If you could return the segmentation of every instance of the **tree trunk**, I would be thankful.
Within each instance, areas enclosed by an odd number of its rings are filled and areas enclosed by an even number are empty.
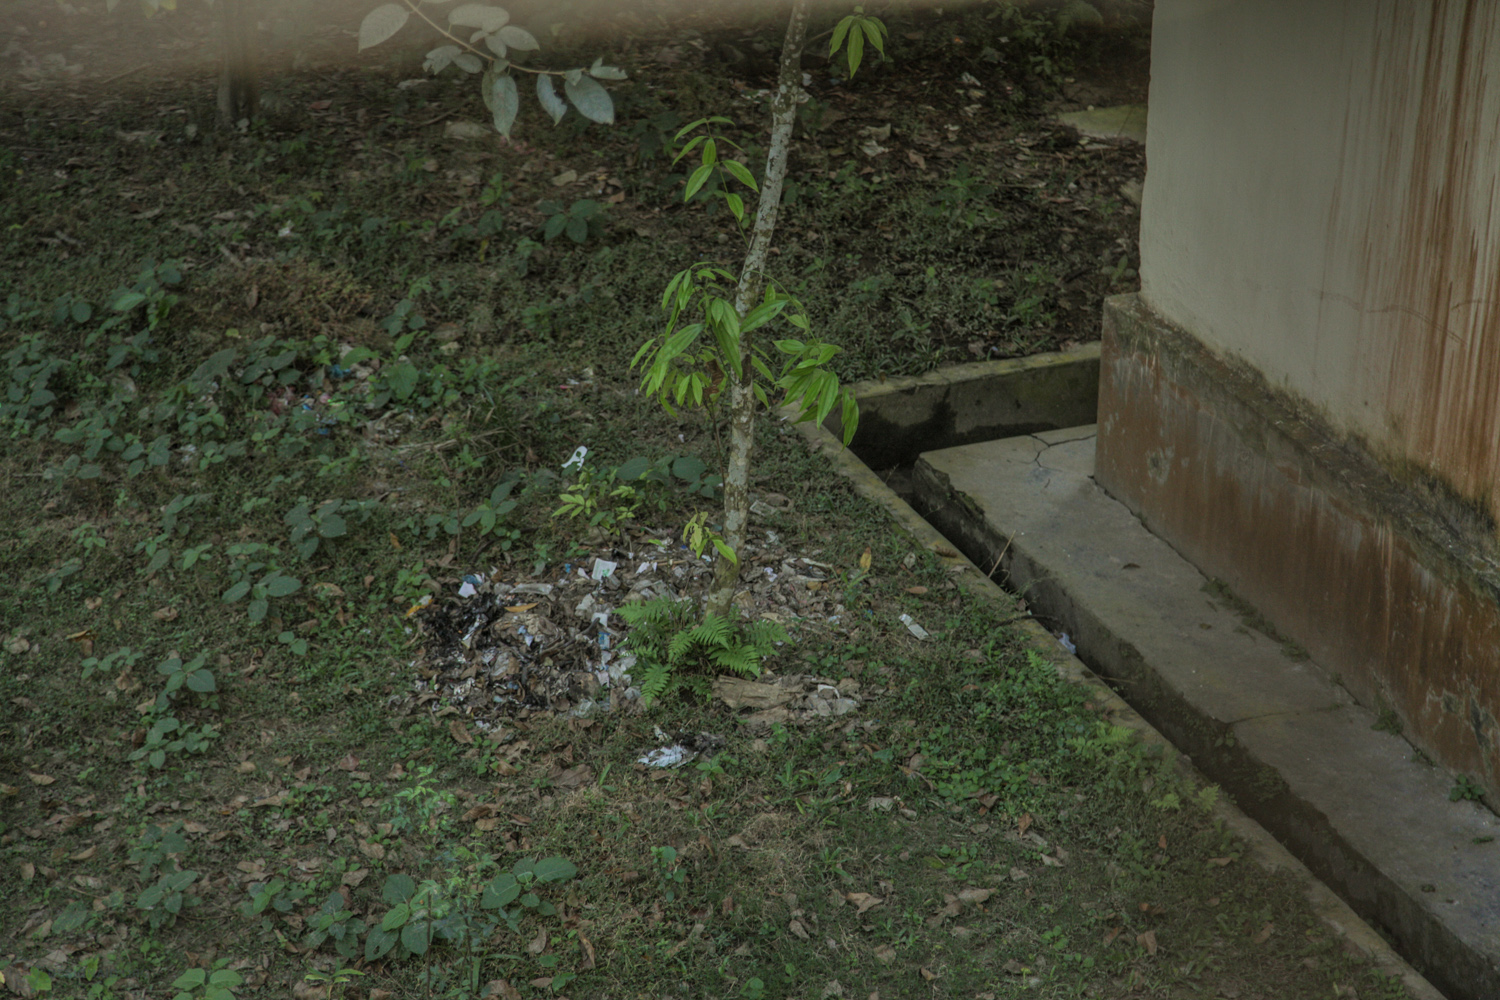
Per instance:
[[[252,8],[253,0],[219,0],[224,58],[218,93],[218,107],[221,124],[232,128],[243,120],[254,118],[259,109],[258,73],[254,57],[256,22]]]
[[[772,125],[769,151],[750,243],[738,284],[735,307],[741,318],[758,302],[764,287],[764,270],[775,228],[787,165],[791,135],[801,92],[801,59],[805,41],[808,12],[807,0],[794,0],[782,51],[777,89],[772,99]],[[749,333],[741,340],[742,374],[738,380],[729,374],[729,451],[724,488],[724,542],[738,554],[743,550],[749,516],[749,470],[754,441],[754,421],[756,401],[752,388],[754,373],[749,361]],[[723,616],[730,614],[739,579],[739,566],[719,555],[716,563],[714,583],[706,604],[706,611]]]

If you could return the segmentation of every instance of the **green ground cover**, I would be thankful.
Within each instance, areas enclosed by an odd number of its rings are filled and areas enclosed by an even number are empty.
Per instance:
[[[10,75],[0,109],[0,351],[4,356],[0,467],[0,970],[11,993],[49,997],[953,997],[1401,997],[1313,918],[1292,881],[1257,869],[1208,811],[1214,797],[1102,720],[1096,707],[807,449],[795,432],[766,420],[752,489],[763,501],[755,573],[800,560],[817,570],[749,602],[790,636],[763,664],[775,675],[812,674],[859,698],[848,715],[797,713],[757,726],[716,698],[691,693],[579,716],[561,705],[458,709],[423,672],[434,634],[418,604],[452,609],[466,573],[508,583],[562,581],[596,558],[691,568],[677,537],[693,513],[715,510],[701,472],[718,464],[719,435],[701,416],[670,417],[637,395],[626,362],[651,329],[666,277],[697,259],[735,263],[721,220],[678,204],[684,176],[664,150],[677,126],[704,112],[735,116],[753,164],[761,127],[755,55],[778,38],[772,22],[652,30],[627,17],[615,130],[529,123],[510,144],[445,131],[475,114],[471,89],[447,80],[401,88],[411,65],[308,61],[268,79],[269,118],[240,134],[215,131],[206,76],[109,78],[134,64],[131,46],[87,36],[91,76]],[[1049,14],[1022,21],[992,5],[956,14],[888,11],[895,64],[843,85],[820,65],[798,143],[777,266],[841,354],[842,378],[920,372],[939,362],[1030,353],[1095,335],[1099,296],[1131,288],[1135,218],[1119,186],[1140,173],[1138,151],[1080,140],[1044,115],[1069,92],[1065,58],[1125,59],[1136,43],[1058,39]],[[576,476],[559,468],[580,443],[599,482],[587,517],[552,517]],[[53,3],[21,2],[6,11],[36,54],[64,16]],[[698,732],[716,737],[680,770],[637,763],[653,747]],[[105,28],[157,46],[162,25],[129,20]],[[184,11],[179,36],[201,43],[200,24]]]

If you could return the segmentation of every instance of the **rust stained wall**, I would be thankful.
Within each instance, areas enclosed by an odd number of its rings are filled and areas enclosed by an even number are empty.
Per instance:
[[[1386,428],[1367,430],[1365,436],[1385,458],[1422,467],[1495,515],[1500,488],[1500,178],[1500,5],[1489,0],[1398,1],[1379,4],[1369,59],[1349,69],[1347,111],[1340,143],[1340,169],[1328,215],[1330,254],[1350,253],[1351,272],[1341,281],[1338,257],[1331,258],[1324,287],[1334,298],[1319,318],[1338,323],[1341,308],[1356,311],[1364,356],[1390,351],[1383,385],[1378,379],[1379,364],[1369,365]]]
[[[1409,736],[1446,767],[1475,776],[1493,793],[1500,789],[1500,581],[1486,572],[1484,555],[1471,552],[1368,455],[1337,444],[1330,429],[1301,414],[1256,374],[1216,358],[1185,332],[1171,328],[1131,296],[1106,305],[1096,479],[1210,576],[1222,579],[1304,647],[1367,705],[1395,708]]]
[[[1245,362],[1347,437],[1358,439],[1398,474],[1428,482],[1500,520],[1500,3],[1495,0],[1157,0],[1154,19],[1151,107],[1141,238],[1143,296],[1155,311],[1224,358]]]

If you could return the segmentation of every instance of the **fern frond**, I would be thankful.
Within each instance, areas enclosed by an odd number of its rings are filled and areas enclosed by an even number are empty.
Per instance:
[[[703,621],[686,633],[692,642],[707,646],[726,647],[733,643],[733,622],[710,612],[705,614]]]
[[[673,671],[669,665],[660,661],[654,661],[649,665],[640,679],[640,687],[644,704],[649,707],[669,689],[673,679]]]
[[[675,666],[681,664],[694,645],[691,631],[680,631],[672,635],[667,647],[667,661]]]
[[[735,644],[713,650],[710,655],[716,666],[743,676],[757,678],[761,675],[760,654],[748,644]]]
[[[767,655],[773,651],[776,644],[789,641],[789,636],[780,624],[769,620],[762,619],[751,623],[746,627],[744,635],[745,642],[752,647],[762,656]]]

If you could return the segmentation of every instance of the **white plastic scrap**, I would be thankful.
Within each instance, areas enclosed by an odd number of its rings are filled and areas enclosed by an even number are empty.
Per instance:
[[[513,588],[510,593],[518,595],[527,595],[548,596],[551,594],[554,585],[548,584],[527,583],[519,585]]]
[[[1076,644],[1072,641],[1067,633],[1063,632],[1058,635],[1058,640],[1060,644],[1070,655],[1077,655],[1077,649]]]
[[[617,569],[618,563],[595,557],[590,577],[593,581],[599,581],[610,575]]]
[[[664,768],[675,768],[683,766],[697,756],[696,752],[691,751],[679,744],[674,744],[669,746],[658,748],[638,758],[638,762],[651,767]]]
[[[586,446],[580,445],[575,450],[569,460],[563,464],[561,468],[565,471],[575,466],[581,470],[583,466],[588,450]]]
[[[919,640],[925,640],[931,637],[929,633],[921,626],[914,621],[909,614],[904,613],[900,615],[900,620],[907,628],[912,635]]]

